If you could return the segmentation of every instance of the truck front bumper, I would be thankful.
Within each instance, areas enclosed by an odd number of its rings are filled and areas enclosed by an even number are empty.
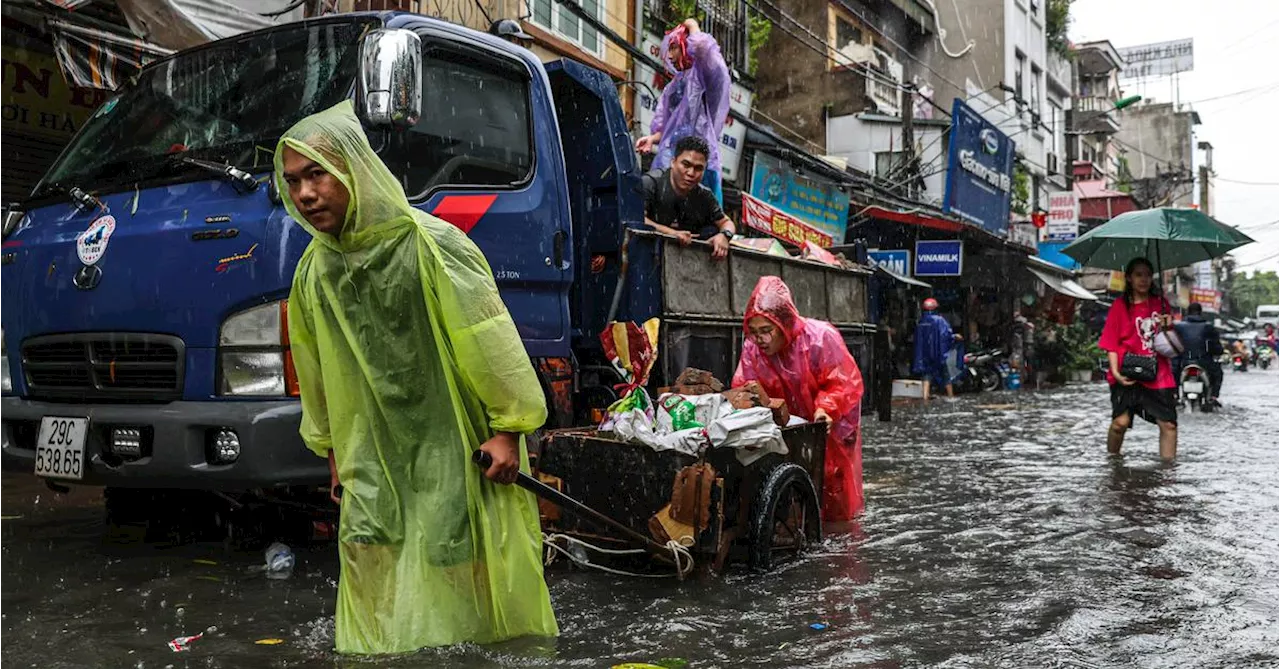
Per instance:
[[[328,462],[306,449],[298,433],[302,407],[295,400],[261,401],[174,402],[162,405],[45,403],[7,396],[0,401],[3,434],[0,449],[0,462],[6,470],[34,472],[35,442],[44,416],[88,417],[89,425],[85,446],[85,477],[80,480],[50,479],[58,482],[137,488],[163,488],[238,491],[289,485],[323,485],[329,482]],[[111,430],[118,427],[141,428],[144,435],[143,457],[130,461],[115,456],[108,448]],[[223,429],[233,430],[239,438],[240,456],[232,463],[215,465],[210,446],[214,434]]]

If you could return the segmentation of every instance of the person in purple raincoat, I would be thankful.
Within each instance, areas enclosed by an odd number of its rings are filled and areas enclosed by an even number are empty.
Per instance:
[[[714,38],[700,30],[697,21],[691,18],[664,36],[659,55],[672,79],[663,90],[650,128],[651,134],[636,140],[636,150],[642,153],[657,152],[651,169],[662,170],[670,166],[674,158],[675,144],[684,137],[692,135],[702,137],[710,147],[711,151],[702,183],[714,193],[718,202],[723,206],[720,154],[720,138],[729,112],[731,78],[719,46]]]

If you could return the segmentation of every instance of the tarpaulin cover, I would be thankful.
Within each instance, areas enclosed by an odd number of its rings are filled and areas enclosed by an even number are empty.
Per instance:
[[[952,328],[945,318],[934,312],[923,312],[917,324],[915,334],[915,345],[912,369],[913,374],[930,376],[934,382],[947,383],[947,376],[945,358],[953,346],[954,338]]]
[[[825,520],[836,522],[850,519],[861,512],[864,506],[863,495],[860,420],[860,404],[864,389],[860,370],[837,330],[829,323],[801,317],[786,284],[776,276],[765,276],[760,279],[751,296],[745,314],[744,330],[752,317],[761,316],[771,321],[787,337],[785,347],[776,355],[765,355],[748,335],[744,341],[742,354],[732,385],[738,387],[750,381],[758,381],[770,397],[785,399],[792,415],[812,421],[817,409],[823,409],[832,420],[826,451],[822,515]]]
[[[131,37],[65,21],[50,21],[56,56],[65,78],[72,87],[105,90],[115,90],[137,74],[143,66],[168,54],[170,51]]]
[[[669,53],[682,28],[678,28],[665,35],[660,50],[660,59],[673,79],[663,90],[650,128],[650,132],[661,132],[662,136],[652,166],[655,170],[669,167],[674,158],[674,147],[682,137],[693,135],[705,139],[710,147],[707,169],[717,171],[721,169],[719,150],[721,133],[730,110],[730,75],[719,46],[712,36],[704,32],[688,35],[685,46],[694,64],[688,69],[678,72],[669,61]]]
[[[135,34],[166,48],[177,50],[191,47],[243,33],[304,19],[305,5],[289,0],[115,0]]]
[[[285,134],[275,153],[276,185],[286,194],[281,155],[286,145],[315,161],[345,184],[351,196],[344,229],[336,238],[309,225],[288,197],[287,212],[314,237],[298,264],[288,306],[289,330],[303,408],[301,433],[308,448],[323,456],[332,448],[343,489],[339,535],[340,576],[336,609],[336,647],[343,653],[390,653],[467,641],[485,643],[525,635],[553,635],[558,633],[542,571],[539,522],[533,495],[517,487],[490,483],[470,461],[471,452],[498,430],[526,434],[543,425],[547,414],[544,395],[512,321],[498,293],[490,267],[476,246],[454,226],[410,207],[396,179],[371,149],[349,101],[302,120]],[[521,470],[528,472],[527,452],[521,444]]]

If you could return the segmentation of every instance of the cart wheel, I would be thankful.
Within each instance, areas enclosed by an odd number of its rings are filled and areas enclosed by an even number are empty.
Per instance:
[[[769,570],[782,559],[800,554],[810,545],[818,542],[821,537],[821,520],[815,487],[808,473],[799,465],[792,463],[782,463],[772,470],[764,479],[753,501],[750,524],[748,561],[752,569]]]

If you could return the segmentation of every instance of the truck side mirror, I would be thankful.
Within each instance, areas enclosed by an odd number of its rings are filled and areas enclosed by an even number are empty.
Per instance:
[[[357,90],[357,108],[362,120],[369,125],[379,127],[409,128],[415,125],[421,116],[422,84],[422,51],[420,37],[409,29],[378,29],[371,31],[364,37],[360,52],[360,78]]]

